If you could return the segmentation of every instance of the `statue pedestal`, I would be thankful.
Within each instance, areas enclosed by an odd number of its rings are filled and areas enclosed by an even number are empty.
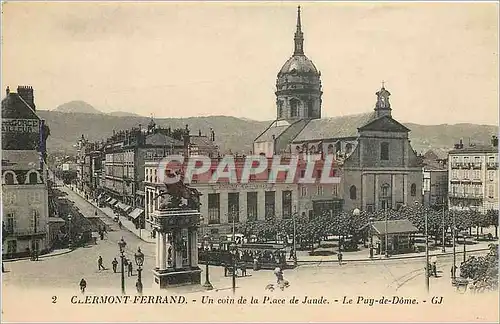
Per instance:
[[[198,267],[198,242],[197,235],[200,218],[200,212],[196,210],[177,208],[161,210],[153,212],[154,230],[157,231],[156,252],[156,267],[153,271],[155,285],[159,286],[160,289],[165,289],[171,287],[186,285],[199,285],[201,282],[201,274],[202,270]]]
[[[201,274],[202,270],[198,267],[194,267],[187,269],[174,269],[172,268],[164,270],[153,270],[154,280],[155,285],[159,285],[159,288],[162,289],[172,288],[177,286],[190,285],[201,285]]]

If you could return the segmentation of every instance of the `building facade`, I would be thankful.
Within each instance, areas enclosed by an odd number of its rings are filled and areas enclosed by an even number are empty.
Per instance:
[[[350,211],[357,208],[362,210],[373,211],[385,208],[396,209],[400,206],[422,201],[422,170],[416,153],[412,148],[407,134],[411,131],[393,118],[389,98],[391,94],[384,86],[376,93],[376,103],[373,111],[368,113],[331,118],[321,118],[322,101],[321,74],[310,59],[305,56],[303,46],[303,38],[300,7],[297,18],[297,28],[294,39],[295,46],[292,57],[288,59],[278,73],[276,88],[277,119],[254,140],[254,153],[269,157],[280,154],[318,154],[324,157],[333,155],[341,182],[338,187],[332,187],[330,191],[323,188],[316,188],[317,192],[332,201],[328,204],[341,204],[343,210]],[[303,200],[312,199],[308,206],[314,205],[314,200],[321,200],[306,196]],[[338,197],[333,198],[333,194],[338,192]],[[310,209],[301,212],[311,213]]]
[[[498,210],[498,137],[493,135],[490,145],[463,146],[462,141],[455,145],[455,149],[449,152],[449,156],[448,173],[449,181],[448,185],[449,189],[449,208],[452,210],[466,210],[470,209],[479,211],[485,214],[489,209]]]
[[[45,122],[38,117],[35,109],[33,87],[19,86],[16,94],[7,87],[6,96],[2,101],[2,206],[3,224],[9,233],[5,241],[2,254],[8,257],[27,255],[33,252],[42,253],[50,249],[49,234],[49,226],[50,218],[48,204],[48,190],[47,185],[48,171],[45,163],[46,155],[45,144],[50,132]]]
[[[440,209],[443,208],[447,209],[448,201],[448,166],[447,157],[440,156],[436,153],[430,150],[423,155],[423,184],[422,189],[423,201],[423,205],[427,207],[431,207]]]

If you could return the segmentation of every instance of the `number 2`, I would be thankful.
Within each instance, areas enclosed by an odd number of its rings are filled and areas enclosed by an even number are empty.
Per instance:
[[[57,296],[52,296],[52,303],[56,303],[57,299]]]

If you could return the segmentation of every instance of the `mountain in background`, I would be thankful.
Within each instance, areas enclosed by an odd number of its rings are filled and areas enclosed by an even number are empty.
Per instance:
[[[112,135],[113,131],[129,129],[140,124],[144,129],[150,121],[150,117],[124,116],[114,116],[107,114],[74,113],[70,115],[57,111],[50,111],[36,110],[40,117],[45,119],[51,131],[47,144],[48,152],[74,152],[74,145],[82,134],[91,141],[97,141],[104,140]],[[253,148],[253,140],[269,126],[270,121],[258,121],[227,116],[209,116],[207,117],[173,118],[154,118],[157,125],[166,128],[171,127],[172,129],[189,127],[191,134],[197,134],[201,130],[202,134],[208,135],[210,128],[214,129],[216,136],[216,142],[220,146],[222,153],[229,152],[250,152]],[[490,144],[491,136],[498,133],[498,127],[491,125],[461,124],[449,125],[422,125],[410,123],[403,124],[410,129],[410,138],[413,149],[422,154],[431,149],[441,153],[447,153],[461,138],[466,146],[470,143],[479,144]]]
[[[104,113],[100,111],[95,108],[91,105],[84,101],[76,100],[78,101],[71,101],[58,106],[54,111],[56,112],[69,113],[94,114],[102,114]]]

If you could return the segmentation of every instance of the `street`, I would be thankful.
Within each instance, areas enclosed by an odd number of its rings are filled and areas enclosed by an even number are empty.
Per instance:
[[[33,287],[68,288],[73,287],[77,292],[79,282],[83,277],[87,281],[88,291],[104,289],[118,293],[121,287],[120,264],[117,273],[113,273],[111,263],[114,257],[120,262],[118,242],[122,237],[127,242],[125,256],[134,263],[133,277],[125,277],[127,292],[134,293],[137,276],[134,254],[139,246],[145,255],[143,278],[144,292],[158,289],[153,284],[152,269],[155,263],[155,245],[143,241],[125,229],[120,230],[116,222],[112,221],[109,217],[98,211],[101,219],[112,228],[103,240],[97,240],[98,244],[77,249],[67,254],[41,259],[37,262],[26,260],[5,263],[7,272],[4,276],[4,287],[28,288]],[[359,262],[346,262],[341,266],[336,263],[313,263],[299,266],[296,270],[285,270],[285,278],[291,282],[290,291],[322,290],[327,291],[355,290],[360,292],[370,292],[375,290],[381,292],[391,292],[402,291],[415,292],[424,289],[424,258],[413,258],[405,260],[382,260]],[[266,285],[275,281],[272,271],[249,271],[246,278],[237,278],[237,286],[239,290],[256,289],[263,290]],[[451,256],[442,256],[438,261],[439,278],[431,278],[431,286],[439,286],[439,291],[452,290],[450,279]],[[68,194],[67,198],[73,201],[82,214],[93,217],[96,208],[66,186],[61,186],[61,190]],[[210,266],[210,279],[215,288],[224,290],[231,287],[231,278],[223,275],[223,267]],[[98,256],[102,256],[106,270],[99,271],[97,262]],[[458,256],[457,264],[462,260]],[[204,272],[205,267],[200,265]]]

